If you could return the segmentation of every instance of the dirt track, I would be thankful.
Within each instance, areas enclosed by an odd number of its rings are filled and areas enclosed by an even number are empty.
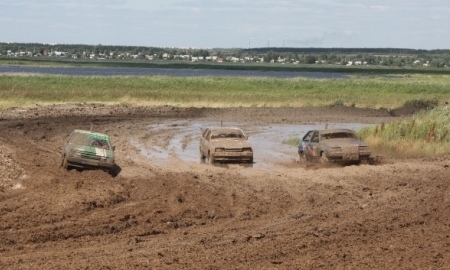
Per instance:
[[[124,106],[89,105],[88,104],[8,109],[0,112],[0,269],[450,269],[450,159],[418,160],[384,160],[380,164],[328,168],[314,166],[302,167],[292,159],[274,158],[270,166],[257,166],[264,161],[257,158],[253,167],[234,165],[218,166],[184,161],[170,150],[170,143],[179,129],[149,129],[150,125],[183,122],[187,126],[192,122],[224,121],[239,123],[248,129],[255,125],[266,126],[278,124],[296,125],[316,123],[380,123],[397,119],[384,110],[364,110],[353,108],[271,108],[236,108],[224,109],[160,107],[150,108],[131,108]],[[100,171],[66,171],[59,167],[61,147],[66,136],[75,128],[89,129],[91,123],[97,131],[110,134],[116,147],[116,161],[121,170],[116,177]],[[134,145],[133,140],[146,149],[156,145],[161,152],[167,152],[166,162],[155,162]],[[197,138],[191,133],[179,140],[181,149]]]

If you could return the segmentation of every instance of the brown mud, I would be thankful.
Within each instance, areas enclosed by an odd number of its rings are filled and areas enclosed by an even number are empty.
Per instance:
[[[312,164],[305,166],[287,158],[274,156],[270,167],[246,166],[235,164],[214,166],[197,162],[186,162],[171,152],[169,140],[184,129],[148,129],[152,125],[183,121],[187,124],[200,121],[223,121],[239,123],[250,130],[254,125],[267,126],[276,124],[301,125],[315,123],[354,123],[377,124],[394,120],[398,118],[388,111],[339,107],[331,108],[198,108],[109,106],[100,104],[75,104],[13,108],[0,111],[0,269],[450,269],[450,158],[419,160],[384,160],[375,164],[323,167]],[[88,129],[92,126],[98,131],[109,134],[116,147],[117,176],[94,170],[65,170],[60,167],[62,142],[74,128]],[[160,152],[167,152],[166,162],[155,162],[132,144],[137,139],[146,149],[157,145]],[[181,149],[197,138],[191,134],[179,140]]]

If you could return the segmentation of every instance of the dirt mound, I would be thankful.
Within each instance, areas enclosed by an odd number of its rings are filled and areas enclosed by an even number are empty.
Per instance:
[[[0,120],[17,119],[75,118],[84,117],[89,117],[93,120],[110,116],[111,118],[124,117],[136,118],[147,117],[159,117],[178,118],[182,119],[199,117],[219,121],[231,121],[261,123],[297,123],[320,122],[351,122],[370,123],[383,121],[387,122],[392,120],[392,116],[387,109],[365,109],[341,106],[326,108],[292,108],[288,107],[266,108],[248,107],[226,108],[198,108],[194,107],[184,108],[169,106],[145,107],[135,107],[124,105],[112,105],[85,103],[79,104],[56,104],[45,106],[37,105],[24,108],[18,107],[0,110]]]
[[[422,111],[424,111],[432,109],[437,106],[438,106],[438,101],[437,99],[435,100],[412,100],[407,102],[401,107],[390,111],[391,115],[395,117],[402,116],[411,116]]]
[[[444,158],[433,160],[386,160],[355,166],[301,166],[287,154],[273,153],[266,160],[257,155],[254,166],[234,164],[207,165],[195,159],[187,161],[180,158],[172,145],[188,148],[197,138],[185,130],[190,124],[209,123],[216,121],[237,121],[253,131],[256,122],[268,128],[259,130],[273,136],[280,136],[272,129],[273,123],[299,125],[328,122],[380,123],[395,120],[387,111],[344,108],[230,108],[224,109],[159,107],[137,108],[89,104],[85,105],[59,105],[18,108],[0,111],[0,217],[0,269],[11,269],[248,269],[447,269],[450,264],[450,219],[449,160]],[[90,127],[92,123],[97,131],[109,133],[116,147],[117,165],[121,168],[117,176],[95,170],[65,170],[61,168],[61,148],[64,140],[74,128]],[[147,148],[165,156],[164,161],[146,154]],[[295,156],[295,149],[288,149]]]
[[[22,188],[21,181],[26,177],[25,170],[14,161],[11,157],[10,151],[6,151],[0,148],[0,192],[4,192],[10,189],[18,189]]]

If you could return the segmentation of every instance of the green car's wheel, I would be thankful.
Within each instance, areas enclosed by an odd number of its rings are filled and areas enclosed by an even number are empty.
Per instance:
[[[66,157],[64,155],[62,162],[62,167],[67,170],[69,169],[69,167],[68,162]]]

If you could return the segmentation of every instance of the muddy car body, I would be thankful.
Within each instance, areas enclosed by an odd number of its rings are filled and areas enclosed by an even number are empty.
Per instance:
[[[109,136],[105,134],[83,130],[74,130],[64,144],[62,154],[62,168],[69,169],[70,167],[85,168],[98,168],[107,171],[111,170],[114,166],[114,148],[111,143]]]
[[[318,160],[324,163],[328,162],[351,163],[359,163],[362,161],[366,161],[369,159],[371,152],[370,147],[364,142],[357,138],[353,131],[349,129],[325,129],[323,130],[312,130],[308,131],[301,141],[298,147],[298,151],[301,162]]]
[[[236,127],[214,127],[212,128],[206,128],[203,132],[200,141],[200,156],[202,160],[208,157],[210,163],[213,163],[217,161],[225,161],[246,162],[253,163],[253,151],[247,137],[242,130]]]

